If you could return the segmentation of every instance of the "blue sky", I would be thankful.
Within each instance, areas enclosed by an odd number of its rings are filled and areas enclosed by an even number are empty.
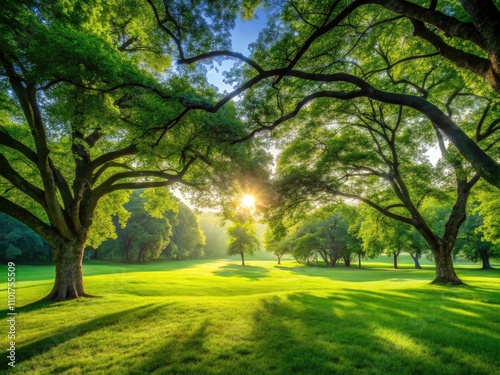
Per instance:
[[[239,17],[232,33],[232,51],[239,52],[246,56],[249,55],[248,45],[256,41],[259,33],[265,26],[267,21],[267,14],[260,8],[259,8],[254,19],[247,21],[243,21]],[[233,64],[233,60],[228,59],[222,63],[222,65],[217,67],[218,72],[214,69],[209,70],[207,73],[207,78],[210,83],[218,87],[222,93],[224,91],[232,92],[232,87],[223,82],[224,77],[221,72],[230,70]]]

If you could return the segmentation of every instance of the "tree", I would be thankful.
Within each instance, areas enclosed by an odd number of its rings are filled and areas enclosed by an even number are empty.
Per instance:
[[[160,30],[151,9],[139,6],[139,1],[125,0],[110,4],[97,1],[90,4],[83,1],[41,3],[28,0],[4,2],[0,22],[1,108],[0,177],[3,190],[0,196],[0,210],[23,222],[48,242],[52,249],[56,266],[55,286],[45,299],[60,300],[86,296],[82,276],[82,252],[86,243],[96,247],[114,232],[111,216],[119,216],[124,223],[128,215],[121,205],[127,202],[131,189],[157,188],[179,183],[198,188],[211,184],[210,177],[217,170],[234,172],[234,164],[248,144],[230,148],[222,139],[225,133],[238,137],[244,136],[242,123],[235,116],[234,109],[227,106],[214,115],[194,109],[199,104],[207,105],[216,101],[216,93],[203,81],[195,79],[192,86],[187,80],[166,72],[176,40],[164,27]],[[212,8],[196,7],[196,32],[185,31],[183,35],[188,50],[195,51],[210,40],[219,40],[218,46],[227,46],[222,37],[235,18],[235,6],[226,11],[223,6],[215,4]],[[172,9],[185,21],[182,2],[171,2]],[[165,23],[179,25],[171,16]]]
[[[137,190],[132,193],[129,201],[123,207],[130,213],[130,217],[124,227],[120,227],[120,225],[115,218],[116,234],[113,235],[114,240],[108,240],[103,246],[103,251],[111,256],[114,254],[121,254],[123,262],[131,262],[144,263],[145,261],[157,259],[165,248],[171,242],[172,230],[172,226],[165,214],[166,209],[177,211],[177,202],[173,200],[167,192],[162,193],[158,188],[155,193],[159,195],[164,204],[161,210],[156,209],[148,212],[154,205],[154,197],[146,192]],[[101,252],[101,245],[96,251]]]
[[[281,259],[284,255],[292,253],[294,240],[286,235],[286,228],[283,227],[280,233],[276,230],[267,225],[267,227],[264,233],[264,245],[267,252],[271,252],[276,256],[278,260],[278,264],[281,264]]]
[[[237,222],[228,227],[227,232],[229,236],[227,251],[227,255],[241,255],[242,266],[245,266],[245,255],[252,255],[261,248],[256,233],[255,227],[252,221],[247,221],[245,222]]]
[[[499,229],[497,212],[500,209],[498,193],[485,184],[481,184],[473,196],[473,200],[468,217],[460,231],[457,241],[457,245],[454,252],[456,256],[461,257],[474,262],[481,260],[483,270],[492,269],[490,262],[490,258],[500,258],[500,245],[498,229]]]
[[[194,213],[188,206],[181,202],[179,202],[179,207],[178,211],[174,216],[170,215],[171,219],[173,234],[170,243],[164,251],[168,257],[176,259],[195,259],[204,256],[205,236],[199,225],[198,220]]]
[[[443,234],[433,231],[417,209],[419,199],[410,203],[406,192],[408,181],[398,187],[411,213],[403,218],[421,233],[433,251],[442,254],[435,257],[438,273],[435,282],[461,283],[452,270],[451,253],[458,229],[465,218],[465,209],[470,190],[480,177],[496,187],[500,187],[500,166],[498,162],[499,103],[497,94],[478,80],[476,74],[489,77],[495,74],[496,50],[492,31],[499,25],[493,22],[488,30],[483,20],[499,13],[492,1],[483,6],[463,1],[463,8],[454,4],[450,7],[433,1],[430,10],[406,1],[359,1],[349,3],[335,1],[330,3],[294,2],[276,6],[280,17],[275,17],[254,46],[251,60],[229,51],[213,51],[180,60],[187,64],[219,57],[235,58],[247,64],[241,71],[240,86],[216,105],[221,105],[246,90],[243,106],[250,128],[247,138],[268,130],[285,145],[296,133],[296,129],[284,123],[298,117],[315,102],[322,101],[336,104],[339,99],[357,103],[359,98],[371,99],[375,112],[385,104],[398,106],[402,113],[414,115],[411,126],[414,130],[436,135],[443,156],[450,165],[444,169],[454,174],[457,195]],[[439,31],[430,36],[428,25],[434,25],[454,37],[462,37],[465,42],[454,40],[449,44],[439,42]],[[470,17],[471,22],[461,22],[458,17]],[[364,106],[361,115],[370,113],[369,106]],[[323,120],[324,106],[317,117]],[[483,51],[487,51],[490,60],[484,59]],[[469,172],[469,163],[478,175]],[[456,148],[446,146],[446,139]],[[411,34],[412,28],[420,39]],[[439,58],[441,52],[447,59]]]
[[[495,245],[500,244],[500,224],[498,221],[498,214],[500,211],[500,194],[495,190],[485,184],[481,184],[480,188],[477,192],[475,207],[476,205],[476,214],[482,218],[482,225],[478,228],[483,235],[485,241],[489,242]]]
[[[482,219],[479,215],[475,214],[476,215],[469,216],[461,229],[457,241],[457,245],[454,252],[457,255],[473,262],[482,261],[482,270],[488,270],[492,269],[490,262],[490,257],[500,257],[500,246],[484,240],[484,236],[481,231]]]
[[[277,193],[281,200],[280,205],[288,207],[300,204],[304,206],[311,202],[315,205],[326,204],[335,197],[355,199],[366,204],[389,218],[414,227],[424,238],[434,255],[436,263],[436,276],[434,282],[461,283],[454,271],[451,255],[458,231],[466,216],[467,200],[471,189],[480,177],[468,169],[451,148],[447,148],[439,134],[434,132],[443,155],[442,163],[434,167],[423,154],[424,150],[432,144],[432,133],[424,130],[417,132],[410,126],[414,120],[411,113],[404,112],[402,107],[379,106],[369,102],[367,108],[361,103],[354,104],[343,112],[340,108],[329,109],[318,101],[308,108],[308,116],[301,119],[303,127],[296,124],[297,136],[291,140],[280,158],[277,171]],[[434,196],[450,202],[450,212],[442,232],[433,229],[422,211],[422,203]],[[444,172],[450,175],[450,181],[441,178]],[[329,113],[335,116],[336,122],[329,120]],[[321,112],[322,121],[316,120]]]
[[[299,262],[317,259],[319,255],[328,267],[335,267],[342,258],[346,267],[350,267],[351,258],[361,244],[349,231],[355,212],[355,208],[342,204],[327,206],[313,211],[303,210],[293,218],[290,211],[283,212],[279,204],[268,207],[267,215],[268,227],[265,233],[266,250],[275,253],[279,259],[284,254],[289,253]]]
[[[365,208],[362,222],[356,236],[362,239],[364,251],[372,256],[376,256],[383,253],[393,258],[393,268],[398,269],[398,256],[403,252],[409,252],[415,263],[415,269],[421,268],[419,261],[426,244],[421,235],[412,227],[402,222],[394,221],[374,210]]]
[[[299,253],[303,253],[307,251],[316,251],[321,257],[328,267],[335,267],[339,260],[344,257],[350,258],[348,251],[348,237],[350,236],[347,231],[349,224],[340,213],[335,213],[322,220],[312,221],[306,221],[299,225],[294,236],[295,247],[294,252]],[[346,266],[350,265],[347,261]]]

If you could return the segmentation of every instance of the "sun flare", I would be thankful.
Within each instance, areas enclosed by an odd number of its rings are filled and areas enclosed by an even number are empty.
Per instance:
[[[241,200],[241,206],[245,208],[248,208],[253,209],[255,205],[255,200],[253,196],[249,195],[244,195]]]

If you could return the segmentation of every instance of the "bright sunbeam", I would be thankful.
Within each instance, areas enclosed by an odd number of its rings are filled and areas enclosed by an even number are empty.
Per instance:
[[[253,196],[249,195],[244,195],[241,200],[241,206],[245,208],[253,209],[255,205],[255,200]]]

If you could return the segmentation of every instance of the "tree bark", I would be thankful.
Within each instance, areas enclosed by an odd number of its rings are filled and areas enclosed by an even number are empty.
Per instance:
[[[277,256],[278,260],[278,265],[282,264],[281,263],[281,256]]]
[[[419,256],[417,255],[414,256],[414,255],[410,253],[410,255],[414,261],[415,265],[415,269],[422,269],[422,268],[419,262]]]
[[[245,266],[244,252],[242,251],[240,252],[242,263],[242,264],[240,265]]]
[[[84,250],[84,241],[67,241],[61,239],[57,248],[53,247],[56,272],[55,282],[52,291],[44,298],[45,300],[60,301],[83,297],[92,297],[85,293],[83,283],[82,266],[82,262]],[[51,245],[55,246],[56,244]]]
[[[349,256],[345,256],[344,259],[345,268],[346,267],[350,267],[351,265],[350,254]]]
[[[361,255],[362,254],[358,253],[358,268],[361,268]]]
[[[451,250],[447,249],[446,247],[441,245],[437,248],[433,249],[434,259],[435,257],[436,274],[435,278],[432,282],[432,284],[441,284],[462,285],[466,285],[458,277],[455,272],[452,259]]]
[[[490,264],[488,251],[484,248],[480,246],[478,247],[478,251],[482,261],[482,270],[488,270],[493,269]]]
[[[398,263],[397,259],[398,257],[398,253],[394,253],[393,256],[393,263],[394,269],[398,269]]]

